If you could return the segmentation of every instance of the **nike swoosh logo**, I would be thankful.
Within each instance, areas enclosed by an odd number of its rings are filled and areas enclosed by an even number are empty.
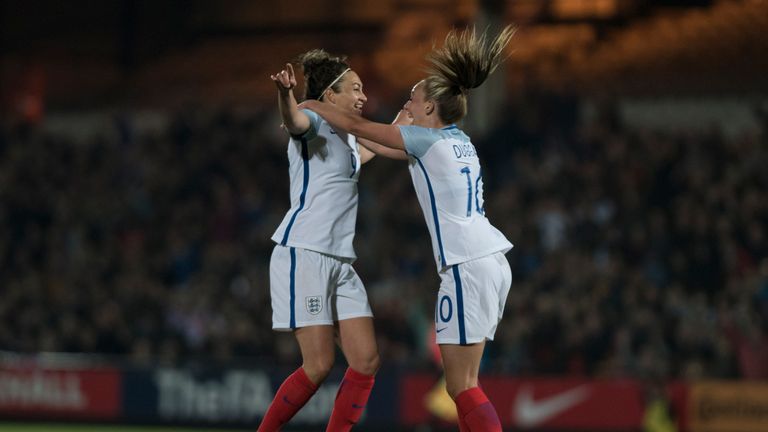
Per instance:
[[[442,327],[444,328],[437,329],[436,332],[437,333],[439,333],[448,328],[449,327]]]
[[[285,403],[295,407],[299,407],[299,405],[294,403],[289,400],[288,400],[286,396],[282,396],[284,397],[282,398]]]
[[[513,406],[514,416],[518,425],[524,427],[538,426],[555,417],[586,399],[589,392],[588,387],[584,385],[544,398],[534,401],[531,386],[523,386],[519,390]]]

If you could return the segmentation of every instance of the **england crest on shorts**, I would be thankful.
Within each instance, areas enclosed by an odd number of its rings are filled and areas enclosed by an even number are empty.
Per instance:
[[[323,308],[322,301],[322,296],[309,296],[305,298],[306,308],[307,312],[313,315],[317,315],[321,312]]]

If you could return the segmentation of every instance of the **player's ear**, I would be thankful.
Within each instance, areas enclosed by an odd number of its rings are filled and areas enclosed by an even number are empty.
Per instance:
[[[336,96],[335,92],[330,88],[329,88],[325,91],[323,99],[333,104],[336,104],[336,99],[335,101]]]
[[[434,102],[432,101],[427,101],[425,104],[425,109],[424,107],[425,114],[430,115],[434,112],[434,107],[435,109]]]

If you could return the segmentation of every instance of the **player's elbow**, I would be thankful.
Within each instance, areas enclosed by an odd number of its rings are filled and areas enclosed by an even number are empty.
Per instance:
[[[294,119],[287,119],[284,123],[285,128],[291,135],[298,136],[304,134],[309,128],[308,122],[295,121]]]
[[[293,125],[285,124],[284,126],[288,133],[294,136],[302,136],[307,129],[304,129],[295,125]]]

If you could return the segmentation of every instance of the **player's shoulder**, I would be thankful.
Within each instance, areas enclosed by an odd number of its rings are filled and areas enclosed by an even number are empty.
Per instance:
[[[441,128],[431,128],[422,126],[410,125],[404,125],[400,126],[399,125],[402,135],[406,138],[431,141],[437,141],[451,135]]]
[[[461,129],[457,125],[453,124],[439,129],[440,131],[440,135],[446,139],[453,139],[461,141],[465,141],[465,142],[470,140],[469,136]]]

